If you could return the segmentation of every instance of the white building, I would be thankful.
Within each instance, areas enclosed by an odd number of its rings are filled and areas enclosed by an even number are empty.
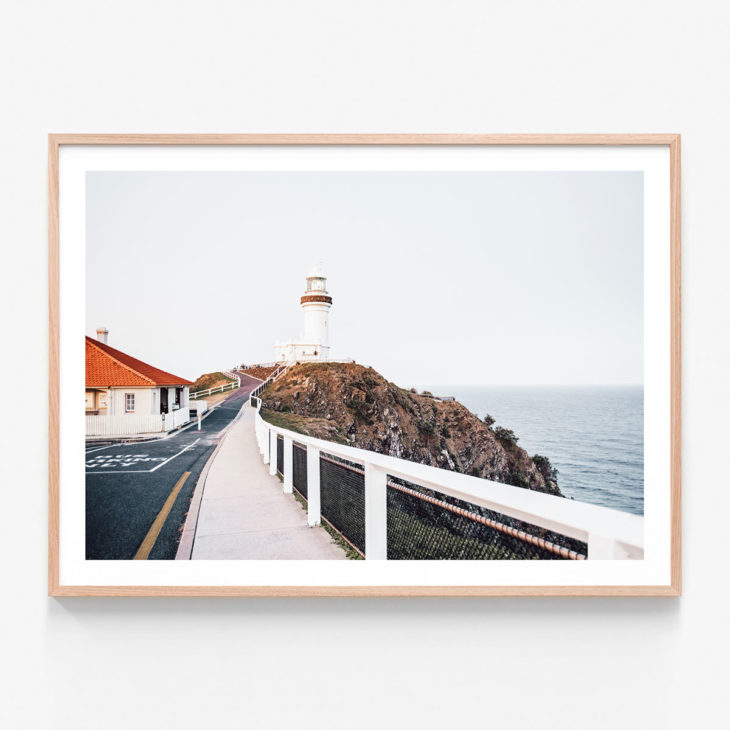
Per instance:
[[[86,336],[86,392],[85,396],[86,432],[87,437],[108,437],[169,431],[189,421],[189,381],[159,369],[111,347],[107,343],[108,330],[100,327],[97,331],[97,340]]]
[[[332,297],[327,293],[325,276],[318,267],[311,274],[306,277],[306,290],[299,300],[304,313],[304,330],[297,341],[293,341],[282,343],[276,343],[274,349],[274,359],[278,362],[313,361],[329,360],[330,352],[328,328],[328,319],[329,311],[332,305]]]

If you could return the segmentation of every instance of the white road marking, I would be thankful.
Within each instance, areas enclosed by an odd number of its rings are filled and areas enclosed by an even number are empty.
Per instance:
[[[117,455],[105,455],[95,456],[85,462],[88,467],[98,467],[122,464],[133,464],[139,462],[160,461],[164,461],[166,457],[151,457],[146,454],[121,454]]]
[[[200,442],[200,437],[193,442],[168,458],[151,456],[145,453],[141,454],[124,454],[96,456],[86,462],[86,473],[122,474],[133,473],[151,473],[162,467],[181,454],[190,449]],[[143,470],[127,469],[118,469],[122,467],[135,466],[144,462],[161,462],[150,469]]]
[[[196,445],[201,439],[199,438],[192,443],[164,461],[162,463],[150,470],[150,472],[153,472],[160,468],[184,452],[190,449]]]

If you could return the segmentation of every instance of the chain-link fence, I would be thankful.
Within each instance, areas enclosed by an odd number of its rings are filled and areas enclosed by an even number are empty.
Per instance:
[[[307,451],[306,447],[296,443],[293,444],[293,487],[298,491],[300,495],[306,499],[308,498],[307,485]]]
[[[320,499],[321,515],[359,551],[364,554],[365,548],[365,506],[364,473],[361,467],[322,453],[320,457]]]
[[[586,559],[587,544],[490,510],[396,479],[388,477],[387,490],[387,558],[393,560],[575,560]],[[365,549],[364,493],[364,472],[361,466],[335,457],[322,455],[320,465],[322,516],[363,554]]]
[[[577,560],[586,558],[588,546],[584,543],[460,500],[396,479],[389,479],[387,491],[387,559],[476,560]]]
[[[277,450],[277,472],[283,476],[284,470],[284,441],[282,436],[277,436],[276,448]]]
[[[400,479],[389,477],[387,481],[387,558],[393,560],[580,560],[587,557],[587,547],[585,543]],[[365,478],[362,466],[323,452],[320,456],[320,498],[322,518],[336,530],[361,554],[365,554]],[[292,484],[302,497],[308,499],[307,476],[307,447],[294,442],[292,457]],[[282,436],[276,436],[276,442],[270,446],[277,449],[277,470],[282,475],[284,470],[284,444]]]

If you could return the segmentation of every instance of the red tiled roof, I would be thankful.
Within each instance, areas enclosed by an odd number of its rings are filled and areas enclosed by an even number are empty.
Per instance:
[[[192,382],[166,372],[145,363],[103,343],[86,336],[86,387],[143,387],[185,385],[192,385]]]

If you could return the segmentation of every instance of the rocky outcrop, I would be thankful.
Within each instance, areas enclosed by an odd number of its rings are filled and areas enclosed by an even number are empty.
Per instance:
[[[517,439],[512,432],[483,421],[458,402],[444,402],[400,388],[386,380],[374,370],[356,364],[319,363],[296,365],[262,393],[262,416],[278,425],[316,437],[336,441],[376,452],[534,490],[562,496],[557,484],[555,473],[546,457],[531,458],[517,443]]]

